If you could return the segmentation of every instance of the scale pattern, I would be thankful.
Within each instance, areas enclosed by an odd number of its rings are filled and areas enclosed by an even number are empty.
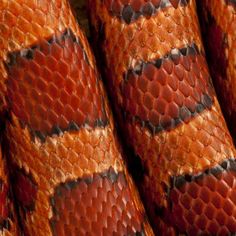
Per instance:
[[[78,26],[69,6],[69,2],[65,0],[39,1],[22,0],[2,0],[0,4],[0,57],[1,109],[7,111],[9,118],[6,122],[6,135],[9,147],[9,156],[13,188],[19,212],[20,224],[25,235],[137,235],[153,235],[136,190],[122,159],[123,155],[115,134],[113,120],[102,84],[96,68],[94,59],[87,42]]]
[[[0,235],[3,236],[15,236],[19,234],[19,230],[14,208],[13,204],[12,193],[9,182],[7,168],[5,156],[6,155],[2,153],[2,148],[0,148]]]
[[[207,53],[209,66],[210,70],[218,97],[230,131],[236,143],[236,128],[235,124],[236,116],[236,45],[236,2],[233,0],[221,0],[217,1],[213,0],[206,0],[198,2],[200,22]]]
[[[195,1],[146,0],[134,1],[112,0],[114,1],[89,0],[90,18],[96,45],[99,59],[103,54],[101,66],[117,117],[123,138],[128,148],[133,155],[130,159],[131,170],[137,168],[133,173],[142,196],[154,230],[157,235],[172,235],[185,234],[190,235],[215,234],[224,235],[236,233],[235,228],[236,222],[234,217],[236,206],[233,200],[235,192],[235,150],[219,106],[207,67],[199,30]]]

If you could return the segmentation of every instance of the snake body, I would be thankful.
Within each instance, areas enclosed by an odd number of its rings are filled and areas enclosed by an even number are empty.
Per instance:
[[[8,176],[6,160],[5,156],[3,153],[1,147],[0,150],[0,235],[7,236],[18,235],[19,231],[18,224],[14,207],[12,194]]]
[[[222,0],[218,1],[212,0],[207,0],[203,1],[199,1],[199,13],[201,26],[203,33],[203,38],[205,42],[206,50],[208,57],[209,67],[219,100],[222,109],[228,125],[233,137],[236,143],[236,126],[235,124],[236,116],[236,48],[236,1],[232,0]]]
[[[98,49],[98,58],[112,99],[120,129],[126,144],[133,154],[130,160],[130,164],[140,168],[135,171],[139,172],[137,182],[146,208],[156,235],[230,235],[236,233],[236,187],[235,183],[236,171],[235,149],[220,108],[211,80],[201,39],[196,10],[196,2],[192,0],[89,0],[89,6],[90,18],[94,36],[94,47]]]
[[[5,135],[9,146],[8,155],[15,199],[18,210],[20,227],[25,235],[120,235],[153,235],[134,185],[126,169],[122,158],[123,154],[115,134],[113,121],[106,96],[90,48],[71,11],[68,1],[64,0],[42,0],[38,1],[26,0],[0,0],[0,84],[1,110],[7,112],[6,127]]]

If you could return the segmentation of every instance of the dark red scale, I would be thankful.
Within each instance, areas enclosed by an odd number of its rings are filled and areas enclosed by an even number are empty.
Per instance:
[[[208,17],[209,25],[210,25],[209,29],[205,38],[207,46],[206,48],[207,54],[209,58],[210,67],[210,71],[213,78],[221,79],[225,79],[227,78],[226,71],[228,64],[225,53],[225,49],[228,47],[227,44],[227,36],[222,30],[216,23],[212,16],[211,16],[209,12]]]
[[[17,203],[19,207],[23,209],[24,212],[34,210],[36,198],[37,196],[37,185],[30,174],[26,174],[24,170],[22,169],[18,169],[18,168],[14,170],[13,187]]]
[[[126,112],[131,121],[134,118],[141,123],[144,122],[148,128],[152,129],[152,131],[157,132],[167,129],[171,129],[180,123],[187,122],[199,113],[206,109],[211,109],[213,102],[213,90],[207,70],[205,68],[205,58],[193,47],[179,50],[174,50],[165,57],[156,61],[148,63],[142,63],[138,70],[130,70],[125,77],[121,91],[125,99],[124,100],[123,108]]]
[[[31,48],[24,49],[19,52],[9,54],[9,62],[7,65],[9,73],[9,77],[7,83],[9,105],[12,111],[20,120],[24,124],[29,125],[33,131],[44,136],[70,129],[77,130],[81,126],[87,124],[93,127],[106,124],[107,123],[102,96],[98,86],[94,86],[97,82],[97,73],[89,64],[86,54],[80,44],[79,40],[68,29],[64,34],[55,36],[49,40],[42,41],[37,45]]]
[[[167,224],[173,225],[180,234],[197,235],[230,235],[236,232],[236,208],[234,207],[236,203],[236,184],[235,180],[236,176],[236,163],[234,159],[230,159],[223,162],[222,164],[204,172],[204,173],[197,176],[180,176],[173,181],[173,186],[170,191],[169,204],[169,208],[164,210],[163,218]]]
[[[0,229],[4,228],[5,226],[5,224],[9,216],[9,204],[8,187],[4,184],[2,180],[0,180]]]
[[[85,177],[81,179],[64,183],[58,186],[55,190],[55,194],[51,199],[51,203],[53,210],[53,215],[50,221],[52,229],[53,235],[68,235],[67,228],[68,226],[69,232],[75,232],[75,235],[137,235],[144,233],[142,225],[143,221],[143,216],[138,213],[130,198],[131,194],[125,178],[124,173],[117,173],[111,168],[108,172],[104,173],[96,174],[90,177]]]

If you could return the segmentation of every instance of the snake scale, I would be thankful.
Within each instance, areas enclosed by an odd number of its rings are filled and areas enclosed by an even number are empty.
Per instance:
[[[123,154],[115,133],[113,121],[101,80],[96,68],[95,62],[87,41],[79,27],[72,12],[68,0],[40,0],[36,1],[28,0],[0,0],[0,70],[1,106],[2,114],[6,113],[6,124],[5,135],[8,147],[6,151],[9,160],[10,172],[17,209],[19,216],[19,226],[25,235],[67,235],[153,235],[133,182],[128,174],[122,158]],[[4,220],[8,218],[5,212],[1,210]],[[1,222],[1,226],[7,231],[5,224]]]
[[[213,81],[219,100],[220,104],[233,138],[236,144],[236,127],[235,123],[236,117],[236,46],[236,0],[222,0],[218,1],[214,0],[206,0],[204,1],[199,1],[199,17],[203,33],[209,66]]]
[[[157,235],[230,235],[236,232],[236,187],[235,183],[236,172],[235,149],[220,108],[212,83],[205,57],[197,15],[196,2],[191,0],[90,0],[89,11],[93,32],[94,46],[98,48],[97,59],[100,63],[100,67],[105,79],[114,108],[121,134],[132,155],[129,162],[137,167],[133,176],[138,176],[137,183],[152,226]],[[200,1],[203,3],[215,2],[213,10],[218,13],[218,1]],[[230,4],[235,1],[227,1],[221,0],[221,4]],[[224,18],[223,24],[229,19]]]
[[[229,128],[234,137],[235,106],[234,101],[235,49],[235,0],[229,0],[211,0],[198,1],[190,0],[87,0],[92,43],[96,56],[96,62],[86,38],[77,23],[69,2],[65,0],[0,0],[0,102],[2,150],[0,154],[0,235],[37,235],[41,236],[100,235],[147,235],[232,235],[236,233],[236,154],[232,139],[221,111],[222,107]],[[196,1],[199,5],[199,13],[210,72],[208,68],[197,16]],[[102,79],[105,83],[114,113],[115,125]],[[212,83],[216,87],[217,97]]]

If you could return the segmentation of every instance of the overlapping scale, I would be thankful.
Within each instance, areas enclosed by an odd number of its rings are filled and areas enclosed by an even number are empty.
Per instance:
[[[25,235],[123,235],[133,235],[138,234],[153,235],[137,192],[123,162],[121,149],[115,134],[113,121],[101,80],[96,68],[94,59],[85,37],[80,30],[72,13],[68,1],[64,0],[41,1],[21,0],[9,0],[0,3],[0,52],[1,108],[7,110],[8,116],[6,123],[6,135],[9,147],[9,160],[16,203],[19,209],[20,223]]]
[[[235,150],[214,91],[209,73],[201,40],[200,31],[196,14],[196,2],[192,0],[188,1],[112,1],[90,0],[89,4],[90,16],[95,42],[94,46],[98,52],[97,58],[102,58],[100,68],[104,75],[116,114],[124,141],[133,157],[129,159],[131,169],[134,173],[148,213],[156,234],[167,235],[190,234],[189,235],[235,233],[235,220],[227,209],[227,205],[231,203],[230,196],[234,195],[235,186],[231,184],[224,184],[227,178],[235,180],[235,169],[230,167],[235,165]],[[211,191],[206,191],[207,186],[214,181]],[[208,213],[214,213],[216,221],[208,217]],[[145,12],[147,5],[150,11]],[[208,212],[208,206],[212,207]],[[233,210],[236,205],[232,204]]]

